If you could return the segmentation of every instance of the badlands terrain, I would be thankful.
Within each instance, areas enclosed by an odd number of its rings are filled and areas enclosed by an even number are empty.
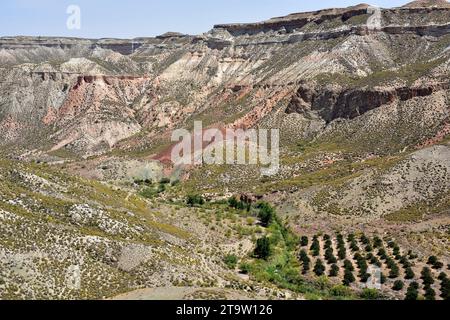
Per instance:
[[[398,8],[385,9],[364,5],[293,14],[256,23],[222,24],[199,36],[170,32],[154,38],[118,39],[87,39],[38,37],[0,37],[0,299],[365,299],[449,299],[450,228],[450,3],[443,0],[419,0]],[[194,121],[202,121],[204,128],[280,129],[280,171],[274,176],[261,176],[258,165],[209,165],[174,167],[169,157],[172,148],[171,133],[178,128],[193,129]],[[367,289],[368,267],[378,266],[383,274],[381,289]]]

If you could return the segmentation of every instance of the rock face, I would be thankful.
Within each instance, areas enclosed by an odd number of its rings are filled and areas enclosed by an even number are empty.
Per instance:
[[[407,87],[389,88],[367,89],[348,89],[343,91],[335,90],[317,90],[306,87],[300,87],[296,95],[293,97],[286,110],[287,114],[296,113],[306,114],[310,111],[317,111],[323,119],[329,122],[338,119],[352,119],[360,116],[369,111],[384,105],[388,105],[396,101],[407,101],[411,99],[429,96],[439,91],[446,91],[450,89],[450,83],[446,82],[420,87]]]
[[[103,154],[115,148],[147,148],[152,140],[169,135],[172,129],[184,125],[189,118],[206,117],[209,125],[244,127],[255,126],[282,107],[287,118],[294,113],[305,116],[312,113],[327,123],[340,119],[354,119],[382,106],[448,93],[450,8],[442,2],[425,3],[420,1],[400,8],[380,9],[364,4],[352,7],[293,14],[258,23],[217,25],[210,31],[197,37],[170,32],[155,38],[138,38],[130,40],[100,39],[9,37],[0,38],[0,134],[4,137],[0,145],[14,145],[19,154],[35,148],[44,152],[54,152],[62,149],[84,156]]]

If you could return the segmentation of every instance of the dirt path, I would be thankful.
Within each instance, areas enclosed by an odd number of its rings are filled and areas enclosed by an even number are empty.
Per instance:
[[[181,287],[162,287],[158,288],[150,288],[138,290],[123,294],[113,298],[110,300],[189,300],[194,298],[207,299],[219,299],[217,298],[232,300],[244,300],[255,299],[255,297],[246,296],[239,292],[217,288],[203,288]]]

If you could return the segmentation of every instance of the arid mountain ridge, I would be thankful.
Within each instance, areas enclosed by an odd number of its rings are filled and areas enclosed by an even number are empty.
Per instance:
[[[403,52],[388,52],[383,46],[397,37],[415,40],[418,50],[429,50],[444,41],[449,32],[448,7],[440,3],[439,7],[376,9],[366,5],[291,15],[255,24],[217,25],[213,30],[200,36],[190,36],[170,33],[156,38],[141,38],[130,40],[107,39],[91,40],[64,38],[37,38],[21,37],[0,39],[0,50],[3,77],[2,86],[8,88],[9,77],[17,78],[19,72],[23,80],[35,87],[45,86],[44,91],[36,92],[35,101],[45,90],[52,101],[42,102],[38,111],[28,107],[23,111],[19,105],[10,113],[3,111],[2,128],[6,136],[25,137],[17,132],[22,126],[19,119],[14,119],[17,112],[32,111],[32,116],[48,120],[51,115],[69,102],[81,84],[104,83],[106,91],[111,84],[104,75],[122,80],[129,86],[139,86],[127,91],[128,99],[118,98],[129,109],[152,109],[151,104],[158,105],[156,91],[166,86],[162,82],[173,87],[184,80],[199,88],[208,82],[208,91],[212,92],[222,87],[240,88],[241,93],[247,89],[275,85],[280,78],[282,83],[288,83],[284,95],[295,94],[297,83],[318,77],[324,69],[329,73],[345,74],[366,77],[377,70],[398,68],[409,63],[400,56]],[[185,94],[194,100],[189,104],[177,107],[178,100],[169,105],[178,121],[172,116],[164,117],[157,126],[176,125],[208,102],[200,99],[194,89]],[[277,70],[280,66],[271,62],[279,54],[298,46],[290,52],[300,60],[285,63],[284,70]],[[356,56],[343,57],[337,48],[346,42],[355,49]],[[20,101],[19,92],[15,92],[15,97],[3,97],[5,104],[11,106],[11,101]],[[140,119],[130,119],[133,127],[146,127],[141,115]],[[413,51],[413,60],[423,59],[424,52]],[[446,51],[434,52],[433,62],[444,55]],[[135,128],[119,136],[119,140],[135,133]],[[179,68],[184,68],[175,80],[173,71]],[[287,71],[297,66],[297,74]],[[60,91],[52,87],[52,83],[62,87]],[[136,99],[145,105],[135,106]],[[77,105],[76,111],[82,111],[82,106]],[[369,42],[364,43],[358,41],[366,38]],[[421,83],[414,87],[422,87]]]

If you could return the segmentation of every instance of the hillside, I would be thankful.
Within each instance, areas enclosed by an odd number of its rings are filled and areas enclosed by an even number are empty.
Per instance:
[[[315,297],[336,298],[330,290],[316,290],[314,277],[297,278],[300,265],[292,261],[299,249],[291,244],[291,237],[341,233],[383,237],[388,244],[393,238],[405,252],[413,249],[418,256],[417,268],[424,266],[429,255],[437,255],[445,264],[437,271],[448,272],[450,211],[450,4],[443,0],[426,1],[418,0],[397,8],[377,8],[366,4],[289,15],[255,23],[221,24],[199,36],[170,32],[154,38],[118,39],[99,39],[12,37],[0,38],[0,227],[0,298],[109,298],[138,289],[155,289],[163,295],[181,297],[217,296],[241,298],[290,298]],[[262,177],[258,165],[210,165],[175,167],[166,159],[172,148],[171,133],[178,128],[192,129],[195,120],[202,120],[204,128],[269,128],[280,130],[280,171],[274,176]],[[273,260],[254,262],[252,253],[258,237],[277,234]],[[257,201],[267,201],[275,207],[280,220],[264,229],[259,220]],[[239,262],[252,264],[251,272],[239,273],[240,263],[229,269],[223,259],[235,252]],[[67,269],[83,275],[81,289],[67,289]],[[251,201],[251,209],[230,208],[225,200],[232,196]],[[188,195],[199,195],[208,200],[205,205],[189,206],[186,201]],[[392,298],[402,298],[386,286],[384,294]],[[285,280],[297,271],[293,281]],[[137,297],[149,294],[138,290]],[[281,276],[274,271],[281,265]]]

